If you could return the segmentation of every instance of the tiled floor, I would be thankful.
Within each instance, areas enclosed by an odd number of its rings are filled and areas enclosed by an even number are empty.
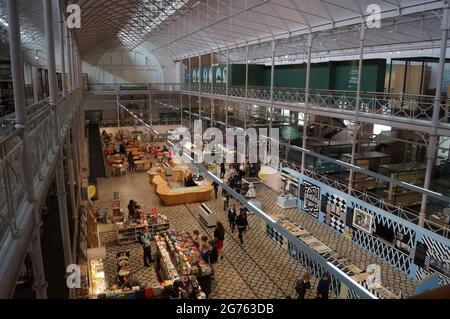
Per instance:
[[[264,233],[262,221],[255,215],[249,215],[250,231],[245,235],[243,247],[239,243],[236,232],[231,234],[223,207],[220,195],[218,200],[213,198],[206,203],[214,211],[226,227],[226,234],[223,252],[224,257],[216,267],[216,281],[210,298],[276,298],[297,297],[294,290],[295,282],[306,270],[284,250]],[[99,200],[94,203],[98,210],[111,212],[112,194],[115,190],[120,192],[123,209],[131,197],[148,210],[156,206],[160,213],[168,216],[172,227],[189,230],[197,229],[211,237],[213,229],[207,229],[198,219],[199,204],[191,204],[166,207],[162,204],[149,183],[146,173],[142,172],[118,177],[98,179]],[[363,269],[370,263],[376,263],[382,266],[382,281],[397,292],[401,289],[404,296],[413,294],[414,290],[413,282],[404,275],[392,267],[366,252],[307,214],[302,214],[297,208],[284,211],[291,219],[298,222],[328,245]],[[148,283],[156,278],[153,268],[143,268],[142,251],[141,247],[137,244],[118,246],[114,240],[115,234],[110,232],[101,235],[102,243],[106,245],[108,257],[106,262],[108,278],[113,281],[116,273],[115,258],[116,251],[129,250],[131,255],[133,274],[141,281]],[[276,205],[276,194],[270,189],[262,185],[257,187],[258,200],[262,203],[263,210],[270,212],[280,212],[281,208]],[[314,298],[318,280],[312,277],[312,289],[305,297]]]

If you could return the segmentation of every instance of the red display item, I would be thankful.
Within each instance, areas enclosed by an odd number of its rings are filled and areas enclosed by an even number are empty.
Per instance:
[[[144,293],[145,299],[150,299],[154,297],[154,293],[153,288],[149,287],[151,288],[145,288]]]
[[[217,249],[220,251],[223,247],[224,241],[222,240],[217,240]]]

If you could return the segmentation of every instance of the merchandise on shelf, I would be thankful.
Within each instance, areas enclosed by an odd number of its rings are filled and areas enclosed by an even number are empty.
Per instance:
[[[196,298],[205,298],[211,288],[211,282],[212,268],[201,258],[200,253],[189,233],[182,231],[178,233],[174,230],[170,230],[161,235],[155,236],[155,242],[158,248],[160,259],[160,274],[163,279],[175,281],[177,280],[186,281],[199,288]]]
[[[107,288],[107,281],[105,277],[105,274],[103,262],[101,259],[92,259],[89,261],[90,275],[90,287],[89,291],[90,295],[97,295],[105,292]]]

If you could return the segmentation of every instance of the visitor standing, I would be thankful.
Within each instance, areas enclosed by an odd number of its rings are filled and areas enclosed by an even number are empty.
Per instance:
[[[223,161],[220,165],[220,177],[222,180],[225,176],[226,169],[225,168],[225,164]]]
[[[129,167],[128,167],[130,172],[133,172],[135,169],[134,156],[133,158],[132,152],[129,152],[128,155],[128,163]]]
[[[248,225],[248,210],[245,206],[241,204],[240,208],[239,209],[239,215],[243,215],[245,219],[247,224],[247,228],[249,229],[250,227]]]
[[[317,295],[316,299],[321,299],[325,300],[328,299],[329,289],[330,285],[330,281],[329,274],[326,272],[325,272],[319,282],[317,289]]]
[[[149,232],[148,227],[144,227],[143,231],[144,232],[139,235],[139,241],[141,244],[143,248],[143,252],[144,264],[145,267],[149,267],[151,262],[153,262],[151,250],[151,241],[152,237],[150,233]]]
[[[310,277],[309,273],[305,273],[302,279],[298,279],[296,284],[295,289],[298,294],[298,299],[304,299],[306,293],[311,287],[310,281]]]
[[[228,219],[230,227],[230,228],[233,234],[236,224],[236,219],[237,217],[235,205],[233,204],[228,210]]]
[[[200,245],[199,249],[200,251],[200,255],[203,260],[208,263],[209,261],[209,255],[212,248],[209,243],[208,241],[208,237],[206,236],[202,236],[200,241]]]
[[[242,213],[237,217],[236,224],[239,233],[238,237],[240,241],[241,245],[243,245],[243,233],[247,230],[248,224],[248,223],[247,219],[243,213]]]
[[[215,195],[215,199],[218,199],[218,196],[217,196],[219,184],[215,181],[213,181],[211,185],[213,186]]]
[[[229,201],[230,195],[228,192],[224,187],[222,190],[223,206],[223,210],[226,211],[227,211],[229,205]],[[229,186],[229,185],[228,181],[226,185]]]
[[[222,254],[221,254],[224,242],[225,230],[223,225],[221,222],[217,222],[216,229],[215,227],[214,233],[214,237],[219,256],[222,258]]]

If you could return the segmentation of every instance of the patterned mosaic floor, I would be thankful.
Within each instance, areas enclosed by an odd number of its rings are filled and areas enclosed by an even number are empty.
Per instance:
[[[226,231],[223,258],[216,267],[216,277],[211,298],[297,298],[294,289],[295,282],[306,270],[284,250],[264,233],[262,221],[255,215],[249,215],[250,230],[244,237],[244,246],[240,245],[236,232],[232,233],[227,224],[227,219],[220,196],[217,200],[213,198],[206,203],[216,214],[226,227]],[[124,209],[131,197],[148,210],[153,207],[157,207],[160,213],[168,216],[172,227],[189,230],[197,229],[211,237],[213,229],[207,229],[198,219],[199,204],[193,204],[165,207],[149,184],[146,172],[117,177],[98,179],[99,200],[94,203],[99,211],[111,211],[112,192],[119,191]],[[283,210],[292,220],[297,221],[326,244],[364,269],[369,263],[376,263],[382,266],[382,281],[397,293],[400,289],[404,296],[414,294],[414,283],[397,270],[353,244],[307,214],[303,214],[297,209]],[[142,282],[153,282],[156,278],[153,268],[143,268],[142,250],[139,244],[117,245],[114,231],[101,234],[102,243],[106,245],[108,257],[106,263],[108,279],[114,280],[116,272],[115,255],[117,251],[130,250],[133,275]],[[258,186],[256,190],[263,209],[268,212],[282,212],[276,204],[276,194],[270,189],[264,186]],[[314,298],[318,279],[313,277],[311,281],[312,288],[305,298]],[[332,294],[329,298],[336,298]]]

